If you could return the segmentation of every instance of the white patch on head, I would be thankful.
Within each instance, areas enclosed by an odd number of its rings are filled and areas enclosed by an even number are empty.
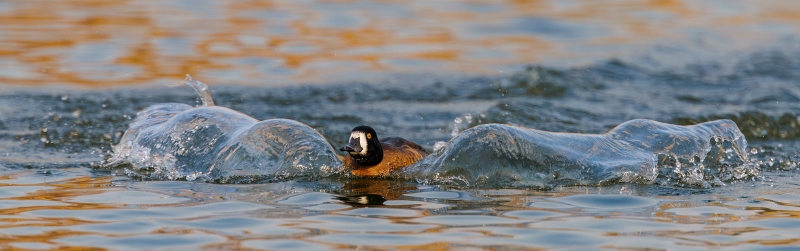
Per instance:
[[[356,131],[351,133],[350,139],[359,139],[359,143],[362,150],[356,154],[362,155],[366,155],[367,153],[367,139],[365,133]]]

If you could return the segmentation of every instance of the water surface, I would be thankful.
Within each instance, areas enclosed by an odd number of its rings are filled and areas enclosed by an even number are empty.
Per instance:
[[[790,249],[797,245],[800,198],[797,173],[800,102],[800,43],[796,2],[724,1],[720,2],[658,1],[395,2],[391,1],[256,2],[170,1],[161,2],[23,1],[0,3],[0,235],[0,248],[34,250],[63,249],[214,249],[292,250],[391,249],[639,249],[652,248],[690,250],[727,249]],[[746,160],[738,165],[753,168],[745,176],[714,180],[722,171],[687,165],[658,172],[659,183],[617,182],[579,186],[556,185],[543,190],[509,187],[492,189],[429,183],[423,180],[337,178],[249,184],[217,184],[181,181],[155,181],[130,177],[124,169],[97,169],[138,112],[154,103],[175,102],[196,106],[200,101],[191,89],[166,85],[181,80],[187,73],[209,84],[217,105],[228,107],[260,120],[283,118],[299,121],[318,131],[334,147],[343,145],[353,126],[367,123],[386,136],[402,136],[431,150],[469,128],[493,122],[555,132],[602,134],[634,118],[687,126],[723,118],[734,122],[747,141]]]

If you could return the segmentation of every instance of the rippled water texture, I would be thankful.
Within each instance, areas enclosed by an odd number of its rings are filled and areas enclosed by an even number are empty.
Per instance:
[[[735,185],[709,193],[696,190],[682,191],[683,195],[667,195],[658,187],[622,186],[564,188],[549,192],[518,190],[442,191],[435,187],[378,181],[382,186],[402,188],[403,192],[388,198],[380,207],[351,204],[337,197],[337,193],[355,192],[365,184],[279,183],[255,185],[217,185],[187,182],[135,182],[115,180],[111,178],[88,178],[85,169],[68,169],[48,176],[29,171],[17,172],[0,179],[0,212],[0,246],[24,249],[214,249],[304,250],[373,249],[466,249],[493,250],[499,247],[511,249],[632,249],[657,248],[691,250],[705,250],[710,248],[741,249],[786,248],[797,244],[798,221],[795,217],[800,210],[800,199],[795,186],[789,189],[778,189],[762,183]]]
[[[170,249],[175,250],[493,250],[554,249],[785,250],[800,247],[800,198],[797,168],[800,132],[800,6],[793,1],[300,1],[73,1],[0,1],[0,249],[39,250],[65,249],[80,250]],[[184,131],[150,130],[152,144],[134,153],[179,152],[182,145],[186,156],[158,158],[165,164],[200,162],[209,157],[201,145],[183,144],[201,137],[243,136],[230,144],[267,151],[271,148],[243,139],[282,136],[264,132],[244,134],[221,128],[274,122],[304,131],[321,148],[336,149],[344,144],[353,126],[372,125],[381,136],[399,136],[418,143],[434,154],[393,179],[358,179],[337,175],[299,179],[235,180],[246,184],[219,184],[196,181],[170,181],[171,172],[98,167],[112,156],[112,145],[123,146],[124,131],[137,127],[137,112],[164,103],[149,116],[193,109],[202,102],[190,87],[173,85],[188,74],[208,84],[217,106],[195,115],[220,115],[218,123],[198,123]],[[251,168],[232,165],[225,168],[234,173]]]
[[[3,83],[38,85],[66,84],[88,86],[140,85],[175,81],[188,73],[209,83],[260,85],[292,84],[298,81],[329,82],[333,79],[365,79],[378,73],[415,72],[496,73],[501,70],[517,69],[520,63],[546,62],[550,65],[584,63],[606,58],[637,56],[650,52],[658,54],[659,62],[696,60],[714,55],[716,50],[737,50],[762,44],[784,35],[798,32],[798,4],[790,1],[633,1],[611,2],[577,1],[451,1],[441,2],[419,1],[239,1],[235,2],[170,0],[153,3],[145,1],[124,1],[102,2],[87,0],[55,1],[35,0],[31,1],[10,1],[0,4],[0,78]]]

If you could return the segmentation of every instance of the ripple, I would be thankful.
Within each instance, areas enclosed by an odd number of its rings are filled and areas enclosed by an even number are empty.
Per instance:
[[[657,232],[682,231],[697,231],[704,230],[707,225],[697,224],[678,224],[648,220],[604,218],[600,219],[592,217],[572,217],[570,218],[560,218],[556,221],[537,222],[533,224],[536,228],[559,229],[566,229],[607,233],[629,233],[646,232],[650,233]]]
[[[191,200],[187,198],[176,197],[153,193],[137,191],[111,191],[98,194],[82,196],[78,196],[68,201],[73,202],[101,204],[126,204],[130,205],[149,204],[174,204],[187,202]]]
[[[261,250],[317,250],[321,251],[330,250],[334,250],[327,246],[299,240],[248,240],[242,242],[241,245],[246,248]]]
[[[325,193],[313,192],[308,193],[304,193],[287,197],[283,199],[276,201],[277,204],[294,205],[314,205],[333,202],[335,201],[333,195]]]
[[[744,244],[746,245],[741,245],[733,247],[727,248],[725,249],[728,250],[742,250],[746,251],[750,250],[769,251],[782,251],[795,250],[797,246],[777,246],[766,244],[762,245],[754,244]]]
[[[702,246],[695,241],[678,239],[668,235],[666,237],[656,236],[648,236],[647,238],[643,238],[640,236],[633,235],[631,236],[617,236],[613,239],[613,243],[608,244],[604,246],[610,249],[623,250],[650,250],[656,248],[663,250],[708,250],[717,246],[711,245],[707,247]],[[729,250],[731,247],[725,247],[725,250]],[[693,247],[693,249],[688,247]]]
[[[738,222],[731,222],[725,223],[718,225],[718,227],[725,228],[750,228],[757,227],[755,228],[778,229],[800,229],[800,219],[790,218],[777,218],[773,219],[767,219],[757,220]]]
[[[595,233],[570,232],[566,231],[543,229],[518,228],[500,227],[482,227],[480,228],[468,228],[458,229],[455,231],[472,231],[485,233],[485,235],[464,240],[463,243],[486,247],[505,246],[516,247],[515,249],[520,249],[517,247],[541,248],[548,248],[569,247],[579,250],[590,249],[613,241]],[[494,238],[497,236],[503,236],[507,238]]]
[[[243,212],[274,207],[244,202],[220,202],[194,206],[182,207],[154,207],[143,209],[115,209],[93,210],[55,210],[51,209],[35,210],[22,213],[23,215],[50,218],[72,218],[90,221],[121,221],[151,219],[180,219],[212,216],[216,214],[225,213]]]
[[[310,223],[301,226],[308,228],[332,231],[347,232],[376,233],[421,232],[435,227],[435,225],[423,224],[408,224],[396,223],[390,220],[383,219],[334,215],[323,215],[319,216],[312,216],[303,218],[303,221]]]
[[[481,235],[474,233],[435,233],[422,235],[402,234],[354,234],[330,234],[310,238],[315,241],[348,245],[369,246],[416,246],[434,243],[458,243]]]
[[[247,236],[254,235],[269,236],[299,234],[308,232],[309,230],[293,228],[285,226],[288,222],[278,219],[264,219],[248,217],[218,217],[220,218],[203,219],[180,221],[167,221],[163,222],[163,226],[176,227],[183,227],[191,229],[204,229],[224,235],[229,236]]]
[[[111,249],[191,249],[213,243],[218,243],[225,242],[227,239],[221,236],[208,234],[185,234],[181,235],[169,234],[147,234],[149,235],[126,236],[117,237],[97,235],[89,235],[63,238],[53,240],[57,243],[76,246],[89,246]]]
[[[545,211],[527,210],[519,210],[503,213],[504,216],[508,216],[515,217],[519,219],[532,220],[539,220],[558,217],[569,216],[569,214],[558,213]]]
[[[138,183],[137,182],[136,187],[152,189],[164,190],[171,189],[186,189],[191,187],[191,184],[185,182],[167,181],[150,181],[148,182]]]
[[[761,198],[781,203],[800,205],[800,195],[794,194],[767,194],[769,195],[764,195],[758,196]]]
[[[306,207],[302,208],[308,210],[321,211],[330,211],[341,210],[345,209],[352,208],[351,206],[341,204],[333,203],[325,203],[327,204],[323,204]]]
[[[550,209],[569,209],[576,208],[575,206],[563,204],[562,203],[544,202],[533,202],[526,205],[529,207],[537,208]]]
[[[682,208],[671,208],[664,211],[677,215],[690,216],[706,216],[719,215],[742,216],[750,216],[758,214],[764,211],[762,210],[739,210],[731,209],[726,207],[708,206],[700,206],[702,207]]]
[[[8,244],[10,245],[9,246],[19,249],[28,250],[53,250],[57,249],[58,246],[50,244],[43,243],[29,242],[12,242]]]
[[[434,203],[421,201],[401,200],[391,200],[384,202],[384,205],[389,206],[402,206],[417,205],[412,208],[419,209],[433,209],[433,210],[445,208],[450,207],[452,207],[452,205],[440,203]]]
[[[800,207],[796,206],[788,206],[780,205],[774,202],[770,201],[736,201],[725,203],[726,206],[743,207],[749,210],[752,208],[762,208],[770,210],[779,211],[796,211],[794,212],[800,211]]]
[[[350,215],[367,216],[372,216],[395,217],[417,217],[421,215],[420,211],[405,209],[376,208],[359,208],[338,213],[340,214]]]
[[[91,224],[76,226],[75,229],[93,233],[102,233],[112,235],[123,235],[146,234],[151,233],[165,226],[160,222],[152,220],[136,220],[134,221],[128,221],[107,223]]]
[[[429,199],[460,199],[468,196],[464,196],[464,194],[460,192],[446,191],[426,191],[428,192],[423,192],[404,194],[406,196]]]
[[[449,226],[476,226],[495,225],[518,224],[529,222],[524,220],[511,219],[494,216],[474,215],[446,215],[442,216],[431,216],[407,220],[407,222],[435,224]]]
[[[14,179],[4,180],[0,180],[0,184],[24,185],[35,184],[43,184],[63,182],[74,178],[91,176],[90,170],[79,168],[74,169],[64,169],[44,170],[40,170],[36,172],[26,172],[15,175]]]
[[[551,199],[572,205],[586,208],[609,209],[620,209],[637,208],[653,206],[660,202],[659,200],[639,196],[619,195],[573,195],[571,196],[561,197]]]
[[[22,196],[31,193],[38,191],[45,190],[53,189],[56,187],[42,186],[4,186],[0,188],[0,198],[9,198]]]
[[[688,236],[687,239],[694,241],[707,243],[712,246],[716,247],[723,246],[733,246],[733,250],[770,250],[771,247],[774,250],[797,250],[796,243],[800,236],[800,231],[789,231],[782,229],[780,230],[765,230],[740,232],[735,235],[708,235]],[[743,243],[754,244],[760,245],[746,245],[738,246]]]
[[[0,234],[11,236],[23,237],[44,235],[47,232],[65,231],[70,228],[67,226],[49,226],[45,227],[39,226],[16,226],[18,227],[4,228],[0,228]]]
[[[32,200],[0,200],[0,209],[24,208],[27,207],[45,207],[62,206],[66,206],[70,204],[52,201]]]

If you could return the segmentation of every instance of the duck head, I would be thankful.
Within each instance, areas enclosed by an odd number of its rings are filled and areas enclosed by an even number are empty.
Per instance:
[[[349,140],[349,144],[340,148],[340,151],[344,151],[348,153],[354,161],[363,166],[371,166],[379,164],[383,158],[383,152],[377,135],[374,129],[368,126],[357,126],[352,131]]]

